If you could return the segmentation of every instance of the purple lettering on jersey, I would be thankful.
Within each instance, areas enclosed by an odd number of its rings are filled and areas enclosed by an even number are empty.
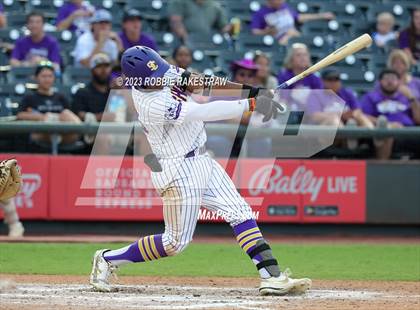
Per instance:
[[[171,94],[174,99],[181,103],[186,101],[187,95],[180,87],[175,85],[176,86],[171,87]]]
[[[177,86],[173,86],[172,88],[171,86],[171,94],[172,98],[176,101],[172,101],[170,106],[167,110],[165,114],[165,118],[169,120],[175,120],[179,118],[183,103],[186,102],[187,98],[187,94],[181,88]]]

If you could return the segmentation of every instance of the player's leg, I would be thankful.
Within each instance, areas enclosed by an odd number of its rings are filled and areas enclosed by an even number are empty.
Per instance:
[[[24,233],[24,228],[22,224],[19,219],[18,212],[17,214],[16,206],[13,199],[11,199],[4,201],[0,201],[0,205],[3,209],[4,215],[4,220],[7,225],[8,225],[9,231],[9,236],[12,237],[22,237]]]
[[[168,256],[172,256],[177,254],[184,250],[191,241],[195,228],[201,203],[201,199],[211,172],[203,170],[204,166],[203,160],[191,159],[185,162],[181,167],[177,179],[172,182],[170,186],[160,192],[164,203],[163,211],[165,226],[165,230],[163,234],[153,235],[147,236],[125,247],[115,250],[110,250],[106,249],[100,250],[95,253],[90,282],[95,289],[102,291],[110,291],[109,278],[117,267],[129,263],[143,262],[162,258]]]
[[[211,210],[218,212],[223,215],[225,219],[232,227],[237,240],[239,244],[246,254],[248,254],[258,270],[262,279],[260,289],[261,294],[267,295],[271,294],[280,295],[291,292],[296,293],[301,293],[310,288],[312,282],[308,279],[290,279],[288,269],[281,273],[277,261],[274,257],[271,249],[267,242],[264,238],[256,222],[252,216],[252,211],[250,207],[236,189],[232,181],[220,165],[214,161],[212,173],[207,190],[203,196],[203,206]]]

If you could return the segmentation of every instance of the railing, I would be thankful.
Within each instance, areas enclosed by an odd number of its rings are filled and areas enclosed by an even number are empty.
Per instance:
[[[101,133],[116,134],[127,134],[130,129],[142,130],[139,123],[109,123],[103,122],[99,124],[89,124],[85,123],[77,124],[70,124],[59,122],[51,122],[47,123],[23,121],[4,121],[0,123],[0,134],[48,133],[54,135],[73,133],[78,134],[97,134],[99,127]],[[343,138],[384,138],[388,137],[401,138],[420,138],[420,126],[394,129],[388,129],[384,128],[378,129],[369,129],[357,127],[349,127],[339,128],[336,133],[336,137]],[[326,126],[306,125],[288,125],[281,128],[256,128],[248,129],[247,137],[261,136],[274,138],[286,135],[295,135],[302,131],[306,137],[318,137],[324,134],[330,134],[336,128]],[[245,130],[243,126],[239,127],[229,124],[216,124],[208,123],[206,127],[208,134],[231,136],[235,136],[238,132],[244,134]],[[59,139],[52,138],[52,153],[57,154]]]

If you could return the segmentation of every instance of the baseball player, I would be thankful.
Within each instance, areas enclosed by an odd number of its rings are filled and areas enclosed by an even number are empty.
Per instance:
[[[272,250],[262,235],[253,217],[251,208],[239,194],[232,181],[221,166],[205,152],[206,135],[204,122],[240,118],[244,112],[256,111],[264,115],[264,122],[273,118],[284,108],[273,100],[271,92],[232,82],[220,83],[220,79],[191,73],[170,65],[153,50],[143,46],[134,46],[123,53],[121,63],[124,78],[137,84],[131,87],[132,96],[138,114],[138,118],[145,132],[153,153],[145,157],[145,162],[152,168],[151,176],[153,184],[163,200],[163,213],[166,230],[161,234],[146,236],[125,247],[116,250],[102,249],[94,253],[90,283],[95,290],[106,292],[113,290],[109,280],[116,268],[127,263],[151,261],[180,253],[191,242],[201,206],[224,215],[224,219],[230,224],[240,246],[249,256],[258,269],[261,279],[259,290],[261,295],[283,295],[289,293],[303,293],[311,287],[311,279],[290,279],[288,270],[281,272],[277,261],[273,256]],[[224,96],[242,98],[235,100],[220,100],[202,104],[195,102],[191,94],[200,90],[208,94],[213,90],[223,91]],[[176,83],[165,83],[161,81],[176,81]],[[147,80],[157,80],[153,83]]]
[[[8,225],[9,229],[9,236],[13,238],[18,237],[22,237],[24,232],[23,226],[19,219],[14,201],[12,198],[19,192],[21,185],[21,177],[20,172],[17,166],[17,161],[13,159],[1,161],[0,164],[0,208],[3,209],[4,215],[4,222]]]

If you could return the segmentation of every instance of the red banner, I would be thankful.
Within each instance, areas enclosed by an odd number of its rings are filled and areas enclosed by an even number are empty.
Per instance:
[[[151,183],[150,170],[143,162],[142,158],[135,159],[128,157],[121,161],[116,157],[98,156],[92,157],[89,163],[89,157],[68,156],[51,157],[51,174],[50,197],[52,208],[50,214],[50,219],[93,220],[122,220],[131,221],[162,220],[162,212],[161,201]]]
[[[75,156],[10,155],[3,154],[2,158],[16,157],[21,167],[24,181],[22,191],[15,199],[20,215],[22,219],[89,220],[111,220],[134,221],[162,220],[162,202],[152,185],[149,168],[145,166],[142,158],[105,156],[101,157]],[[347,161],[279,160],[273,165],[273,160],[244,159],[237,162],[230,161],[227,169],[231,175],[234,167],[238,165],[233,178],[241,193],[252,207],[256,218],[262,222],[327,223],[364,223],[366,218],[366,163],[362,161]],[[216,220],[211,213],[201,213],[201,220]],[[226,166],[226,162],[221,161],[222,166]]]
[[[21,170],[23,183],[22,184],[22,188],[20,192],[14,199],[19,215],[21,219],[45,219],[48,215],[48,202],[49,178],[49,157],[41,155],[30,155],[8,154],[1,154],[1,160],[8,158],[15,158],[18,160],[18,164]],[[4,215],[0,212],[0,217]]]
[[[259,219],[264,222],[305,222],[354,223],[365,223],[366,203],[366,164],[362,161],[315,161],[311,160],[293,161],[277,161],[273,167],[272,161],[250,160],[241,160],[241,187],[246,189],[240,191],[247,200],[261,198],[261,202],[251,203],[254,210],[260,210]]]

